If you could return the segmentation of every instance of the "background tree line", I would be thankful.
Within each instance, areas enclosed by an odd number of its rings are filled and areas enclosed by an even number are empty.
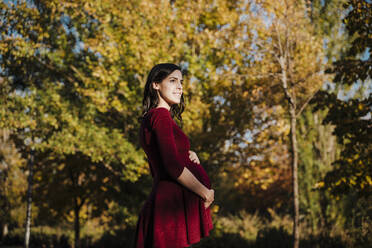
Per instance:
[[[67,247],[116,247],[128,245],[132,239],[138,211],[151,189],[151,178],[145,156],[138,143],[138,117],[141,113],[142,93],[148,71],[158,62],[173,62],[181,65],[185,72],[184,89],[187,107],[183,115],[183,128],[212,180],[217,195],[213,209],[215,227],[211,236],[200,243],[198,247],[286,247],[298,241],[301,247],[366,247],[371,241],[371,211],[370,196],[372,183],[371,150],[371,91],[371,2],[366,0],[297,1],[293,0],[267,1],[263,0],[237,1],[220,0],[176,1],[2,1],[0,11],[0,129],[1,133],[0,152],[0,221],[1,245],[24,244],[26,219],[31,225],[30,247],[50,246]],[[31,203],[31,215],[26,216],[27,198]]]

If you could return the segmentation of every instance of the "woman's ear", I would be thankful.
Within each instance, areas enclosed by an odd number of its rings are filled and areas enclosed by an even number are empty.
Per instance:
[[[155,82],[153,82],[152,85],[153,89],[158,90],[159,90],[159,83]]]

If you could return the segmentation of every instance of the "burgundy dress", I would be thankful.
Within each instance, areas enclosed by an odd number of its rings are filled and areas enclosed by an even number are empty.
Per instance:
[[[201,238],[209,235],[209,231],[213,228],[209,206],[206,210],[202,198],[176,181],[176,179],[182,172],[184,167],[187,167],[200,182],[210,189],[211,185],[209,178],[201,165],[193,162],[189,158],[190,143],[187,137],[171,117],[170,112],[165,108],[152,108],[145,116],[142,122],[140,130],[140,142],[148,158],[150,168],[153,179],[153,184],[152,191],[141,210],[137,224],[134,248],[176,248],[187,247],[194,243],[199,242]]]

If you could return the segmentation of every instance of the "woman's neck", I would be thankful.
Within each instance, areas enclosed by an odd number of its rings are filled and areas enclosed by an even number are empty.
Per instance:
[[[169,104],[168,104],[164,101],[161,100],[163,99],[158,99],[160,100],[157,106],[156,107],[156,108],[161,107],[168,109],[169,112],[170,108]]]

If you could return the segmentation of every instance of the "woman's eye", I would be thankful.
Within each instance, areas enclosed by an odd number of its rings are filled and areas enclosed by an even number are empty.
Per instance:
[[[169,82],[173,83],[177,83],[177,80],[173,79],[172,78]],[[180,84],[183,85],[183,81],[180,81]]]

